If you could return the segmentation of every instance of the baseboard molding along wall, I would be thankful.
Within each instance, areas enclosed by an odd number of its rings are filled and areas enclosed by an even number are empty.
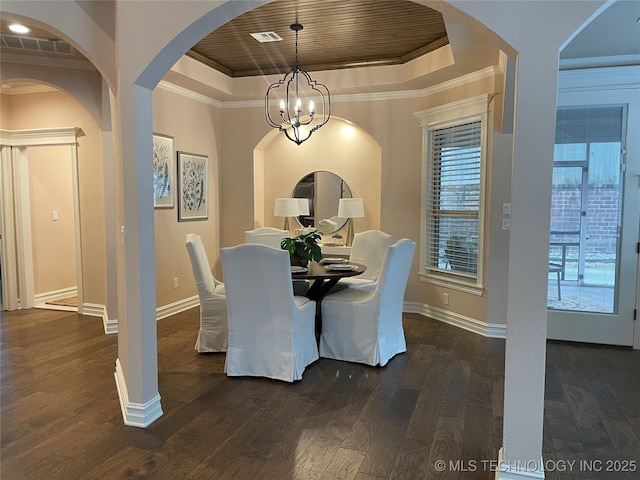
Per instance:
[[[78,307],[72,307],[57,305],[48,305],[47,302],[64,299],[65,298],[77,296],[77,286],[41,293],[34,295],[34,308],[52,309],[68,311],[78,311]]]
[[[417,313],[434,319],[472,332],[490,338],[506,338],[506,325],[482,322],[472,318],[449,311],[427,305],[417,302],[404,302],[403,311],[407,313]]]
[[[118,323],[117,319],[109,319],[107,312],[106,306],[98,304],[84,303],[82,313],[85,315],[101,317],[102,319],[104,331],[105,334],[112,334],[117,333],[118,329]]]
[[[199,306],[199,298],[197,295],[163,306],[156,308],[156,320],[160,320],[168,317],[175,314],[185,311],[194,307]]]

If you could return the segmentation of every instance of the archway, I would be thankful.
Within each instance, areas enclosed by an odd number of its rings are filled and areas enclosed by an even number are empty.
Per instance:
[[[274,198],[290,196],[297,182],[306,175],[316,171],[328,171],[334,173],[344,180],[349,187],[353,196],[363,198],[365,205],[365,217],[357,220],[356,230],[378,229],[380,225],[381,179],[381,168],[382,154],[380,145],[367,131],[349,121],[334,115],[329,122],[314,135],[320,139],[310,148],[300,147],[294,144],[278,131],[271,131],[260,141],[254,150],[254,175],[253,179],[254,217],[256,226],[274,225],[273,206]]]

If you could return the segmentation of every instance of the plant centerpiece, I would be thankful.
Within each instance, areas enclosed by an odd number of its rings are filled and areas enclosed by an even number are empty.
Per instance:
[[[321,237],[319,232],[314,230],[308,233],[302,234],[292,238],[288,236],[281,241],[281,248],[288,251],[290,253],[291,261],[291,265],[306,266],[309,260],[318,261],[322,260],[322,255],[320,246],[318,243]]]

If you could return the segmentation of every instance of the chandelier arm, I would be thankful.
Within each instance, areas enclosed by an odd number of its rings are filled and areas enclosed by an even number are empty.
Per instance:
[[[279,81],[270,85],[267,90],[265,97],[265,116],[269,125],[283,132],[288,139],[299,145],[308,139],[317,130],[328,122],[331,113],[329,89],[324,85],[312,79],[310,75],[299,67],[298,53],[299,39],[298,32],[304,28],[301,24],[293,24],[289,27],[295,32],[295,63],[293,68]],[[275,122],[270,113],[270,94],[277,88],[284,86],[284,98],[280,99],[280,123]],[[308,84],[304,89],[312,95],[308,108],[308,115],[303,115],[302,99],[300,97],[300,78],[302,74]],[[316,120],[316,112],[313,99],[316,93],[322,101],[322,120],[310,129],[305,129],[305,137],[301,137],[302,131],[300,127],[310,125]]]

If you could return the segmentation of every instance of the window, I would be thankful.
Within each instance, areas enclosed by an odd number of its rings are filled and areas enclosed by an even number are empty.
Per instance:
[[[482,217],[484,198],[485,128],[488,97],[482,96],[463,102],[416,114],[422,121],[424,141],[423,168],[424,176],[423,199],[421,274],[423,278],[434,283],[443,284],[478,294],[482,294],[482,252],[483,226]]]

